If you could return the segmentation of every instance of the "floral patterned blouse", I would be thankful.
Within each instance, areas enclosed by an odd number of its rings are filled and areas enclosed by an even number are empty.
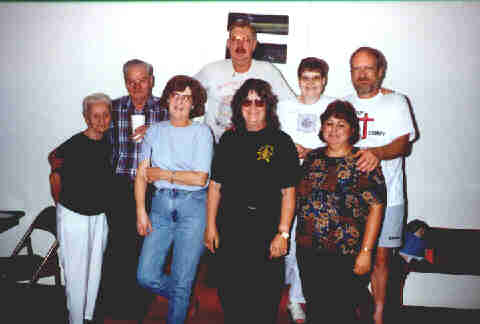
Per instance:
[[[359,149],[354,147],[348,156],[339,158],[332,158],[325,155],[325,148],[319,148],[312,151],[305,159],[303,165],[304,174],[300,186],[310,189],[300,190],[297,195],[296,214],[298,218],[297,234],[297,246],[317,249],[326,252],[330,252],[341,255],[357,255],[361,247],[363,235],[369,211],[369,206],[377,204],[384,204],[386,200],[386,192],[385,181],[380,166],[368,174],[356,169],[356,159],[352,157]]]

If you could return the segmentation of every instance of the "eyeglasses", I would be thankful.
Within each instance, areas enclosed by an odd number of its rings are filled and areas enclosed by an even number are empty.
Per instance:
[[[136,80],[128,80],[126,81],[127,87],[133,87],[143,85],[141,86],[146,85],[149,80],[149,78],[142,78],[144,79]]]
[[[301,81],[304,82],[309,82],[313,81],[314,82],[318,82],[322,80],[322,76],[321,75],[317,75],[310,77],[311,76],[306,76],[302,75],[300,78]]]
[[[252,39],[248,38],[241,37],[237,37],[233,36],[234,37],[230,37],[230,41],[234,43],[240,43],[244,42],[248,44],[250,44],[252,41]]]
[[[374,66],[364,66],[360,67],[351,67],[351,73],[358,73],[362,72],[371,73],[375,73],[377,70],[378,69]]]
[[[171,94],[173,100],[175,100],[183,102],[191,102],[192,100],[192,95],[185,95],[175,92],[173,92],[172,95]]]
[[[247,107],[249,107],[253,105],[251,104],[255,104],[256,107],[265,107],[266,105],[266,104],[265,100],[261,99],[249,100],[251,99],[244,99],[242,102],[242,106]]]

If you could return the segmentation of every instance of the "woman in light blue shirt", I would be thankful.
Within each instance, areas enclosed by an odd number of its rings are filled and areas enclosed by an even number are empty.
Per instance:
[[[139,166],[135,183],[135,195],[137,206],[137,229],[139,234],[145,236],[138,267],[137,278],[140,285],[159,295],[166,297],[169,301],[167,324],[184,324],[190,300],[191,291],[198,263],[204,251],[203,238],[206,219],[206,188],[209,182],[209,174],[213,151],[213,137],[209,128],[203,123],[192,122],[191,117],[203,111],[206,98],[205,91],[199,82],[187,76],[176,76],[167,82],[160,101],[169,108],[169,120],[152,125],[148,130],[143,141]],[[145,207],[145,194],[147,182],[153,182],[156,188],[152,201],[151,213],[147,215]],[[173,243],[173,255],[170,276],[163,272],[169,250]]]

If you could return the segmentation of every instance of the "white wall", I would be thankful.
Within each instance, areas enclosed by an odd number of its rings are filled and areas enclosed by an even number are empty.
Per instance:
[[[384,85],[409,95],[421,135],[406,162],[410,219],[419,217],[431,225],[465,228],[480,228],[479,201],[480,188],[478,131],[480,92],[476,89],[480,84],[480,43],[478,35],[480,28],[480,2],[394,2],[390,3],[344,2],[269,2],[119,3],[75,2],[70,3],[0,3],[0,47],[2,52],[0,83],[0,127],[2,155],[0,193],[0,209],[24,209],[28,216],[21,220],[21,225],[0,235],[0,255],[8,255],[36,213],[51,202],[48,184],[49,167],[46,159],[48,152],[84,126],[80,112],[82,98],[93,92],[102,91],[116,97],[126,94],[122,80],[121,67],[126,60],[137,57],[151,62],[155,66],[156,84],[154,94],[159,95],[167,80],[175,74],[195,74],[204,64],[223,57],[227,34],[226,25],[228,12],[242,12],[262,14],[286,14],[290,16],[290,34],[286,36],[259,35],[260,41],[288,42],[288,65],[278,65],[294,89],[298,89],[296,81],[296,69],[302,57],[317,56],[326,59],[331,68],[326,94],[341,97],[351,92],[348,61],[350,54],[362,44],[380,48],[388,58],[389,66]],[[405,300],[406,304],[480,308],[480,278],[444,280],[444,276],[425,275],[431,284],[442,289],[437,293],[447,296],[440,301],[431,299],[426,280],[412,279],[407,286]],[[463,290],[474,291],[467,299],[458,297]],[[46,246],[46,238],[41,236],[37,239]]]

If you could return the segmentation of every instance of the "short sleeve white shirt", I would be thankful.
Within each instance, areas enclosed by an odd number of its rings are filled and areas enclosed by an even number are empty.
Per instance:
[[[408,104],[404,95],[395,93],[384,95],[380,93],[374,97],[366,99],[359,98],[357,94],[352,94],[344,99],[349,101],[355,108],[360,121],[360,141],[355,145],[363,148],[384,146],[390,143],[397,138],[407,134],[411,142],[415,137],[415,131],[411,115]],[[399,157],[395,159],[381,161],[382,170],[385,177],[387,189],[387,206],[392,206],[404,204],[403,170],[402,165],[403,158]]]
[[[321,128],[320,115],[326,110],[326,106],[336,99],[334,98],[322,95],[316,103],[309,105],[301,103],[297,99],[282,101],[278,103],[277,112],[281,125],[281,129],[289,135],[295,143],[310,149],[314,149],[325,145],[318,136]]]
[[[294,94],[278,69],[272,63],[268,62],[253,60],[250,68],[247,72],[239,73],[234,70],[231,59],[227,59],[211,63],[207,65],[194,76],[205,88],[207,92],[207,101],[204,122],[212,129],[217,143],[224,131],[232,126],[231,121],[232,111],[230,105],[232,98],[235,93],[247,79],[254,78],[261,79],[267,82],[271,85],[273,93],[278,97],[279,101],[295,98]]]

